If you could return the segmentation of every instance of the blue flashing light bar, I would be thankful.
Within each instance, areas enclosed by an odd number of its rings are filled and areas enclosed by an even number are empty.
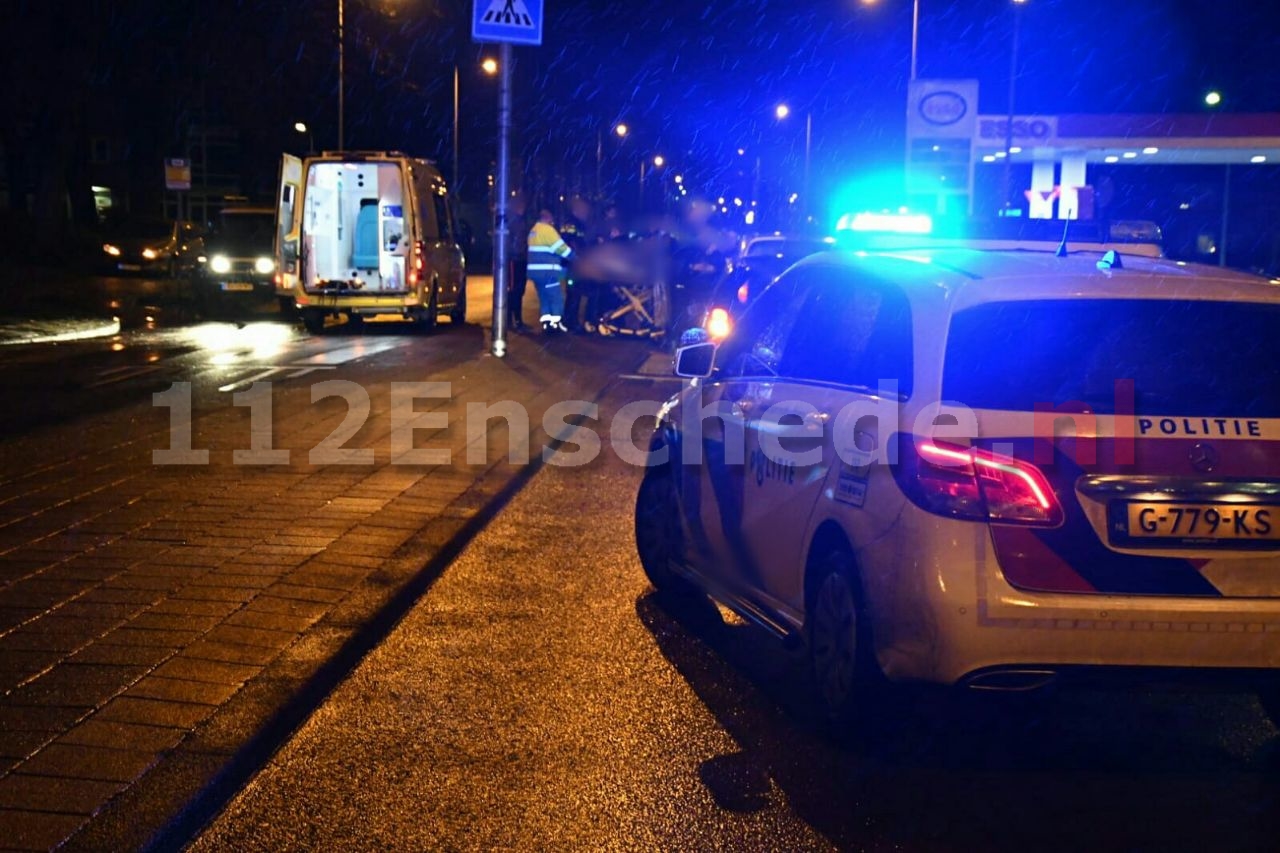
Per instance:
[[[836,231],[870,232],[900,234],[927,235],[933,233],[933,219],[926,214],[914,214],[903,212],[894,213],[886,212],[861,212],[854,214],[843,214],[836,223]]]

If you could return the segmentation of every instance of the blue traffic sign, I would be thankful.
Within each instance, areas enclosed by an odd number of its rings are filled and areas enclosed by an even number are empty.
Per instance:
[[[472,39],[477,42],[502,42],[529,45],[540,45],[542,41],[543,15],[543,0],[473,0]]]

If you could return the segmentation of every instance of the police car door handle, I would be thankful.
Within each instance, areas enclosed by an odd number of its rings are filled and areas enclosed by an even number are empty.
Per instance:
[[[830,419],[830,414],[826,412],[808,412],[803,417],[804,425],[815,427],[823,427]]]

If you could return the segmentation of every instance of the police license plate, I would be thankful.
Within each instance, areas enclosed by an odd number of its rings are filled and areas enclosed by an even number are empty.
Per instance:
[[[225,291],[231,291],[244,292],[253,290],[253,284],[250,282],[226,282],[222,284],[222,289]]]
[[[1142,502],[1131,502],[1126,505],[1127,534],[1130,539],[1177,541],[1189,544],[1226,541],[1242,543],[1280,542],[1280,506],[1256,505]]]

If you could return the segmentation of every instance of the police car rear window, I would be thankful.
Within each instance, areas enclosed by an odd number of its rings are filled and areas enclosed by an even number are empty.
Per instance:
[[[1036,403],[1060,405],[1076,400],[1099,414],[1116,412],[1117,382],[1132,380],[1138,414],[1280,417],[1280,358],[1276,358],[1276,341],[1280,328],[1280,304],[1178,300],[1070,300],[990,302],[955,314],[947,340],[943,380],[943,399],[979,409],[1032,410]]]

